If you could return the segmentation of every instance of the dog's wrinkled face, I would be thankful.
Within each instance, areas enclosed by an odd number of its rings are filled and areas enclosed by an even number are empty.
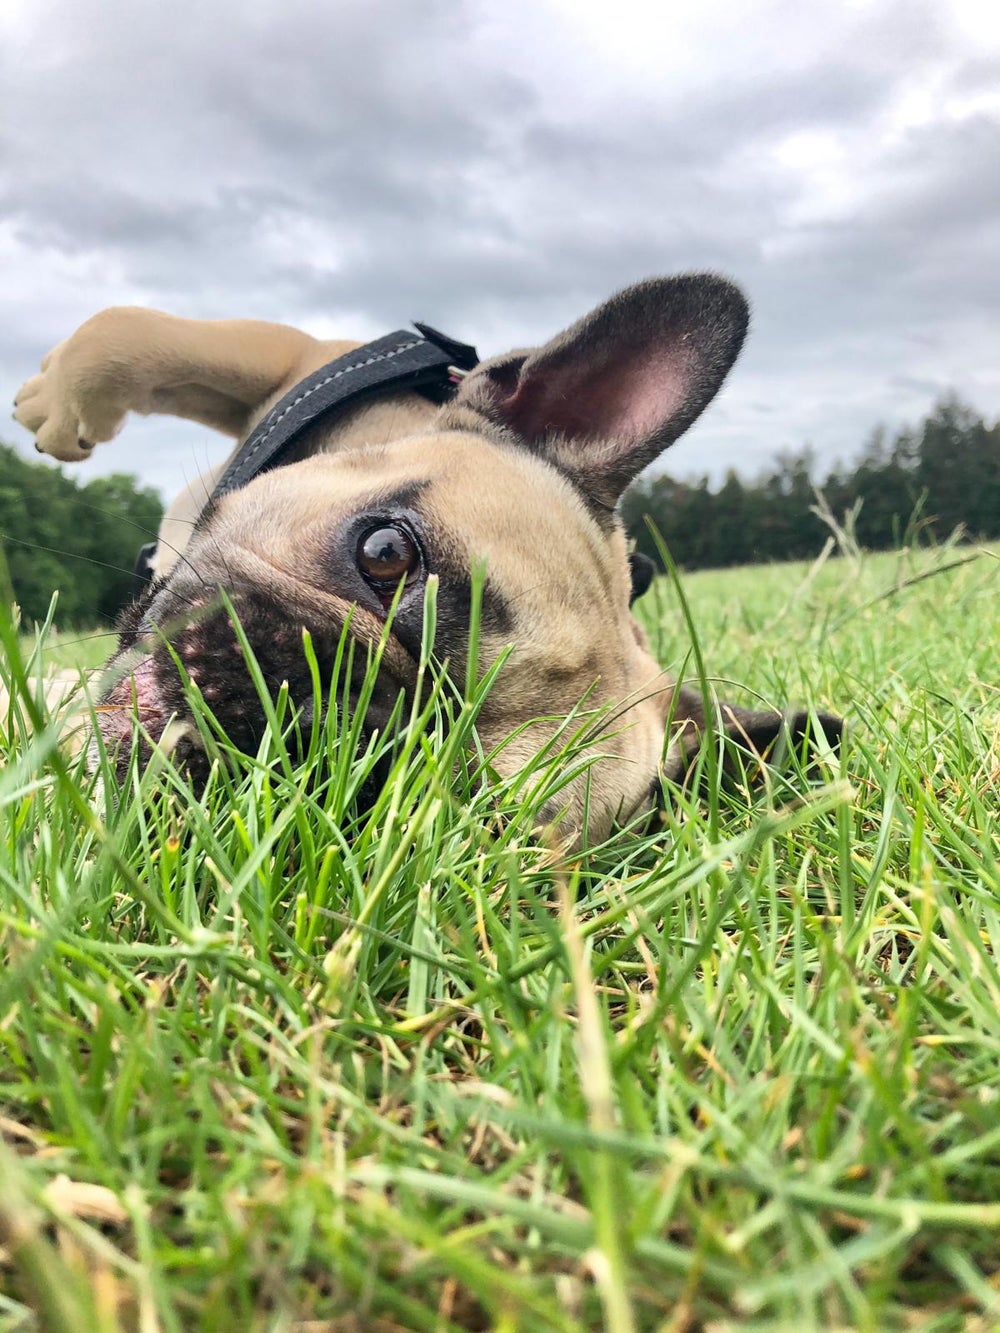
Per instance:
[[[186,716],[174,651],[232,740],[243,749],[255,749],[265,722],[219,589],[231,600],[270,688],[287,681],[293,700],[307,706],[313,686],[302,647],[303,628],[311,635],[322,675],[328,677],[345,622],[359,644],[358,670],[382,636],[394,597],[397,604],[367,725],[382,727],[400,692],[412,689],[420,651],[427,579],[438,578],[435,655],[465,670],[473,571],[484,566],[478,665],[483,672],[513,646],[477,722],[486,750],[501,746],[496,767],[515,772],[580,704],[606,714],[594,733],[592,767],[561,793],[559,816],[569,834],[581,831],[585,794],[594,836],[645,804],[660,772],[667,718],[697,727],[699,706],[662,675],[629,611],[631,584],[625,538],[614,507],[626,485],[694,420],[717,390],[742,343],[748,315],[737,289],[716,277],[700,276],[643,283],[621,294],[542,348],[486,362],[465,380],[455,400],[415,434],[341,447],[336,437],[319,442],[317,455],[265,475],[225,498],[202,520],[182,559],[132,615],[121,638],[131,671],[106,694],[100,725],[110,747],[130,734],[134,708],[148,732],[158,736],[171,715]],[[198,746],[187,738],[180,755],[197,765]]]
[[[122,637],[122,650],[133,654],[144,641],[151,650],[109,694],[100,718],[106,742],[116,742],[128,733],[132,697],[145,727],[155,734],[171,715],[185,717],[184,692],[172,653],[153,628],[160,627],[230,738],[243,749],[253,750],[265,724],[228,612],[216,592],[224,587],[271,688],[287,680],[293,700],[307,702],[313,687],[302,644],[302,628],[309,630],[322,674],[328,681],[345,621],[363,649],[377,646],[401,581],[375,697],[368,709],[368,726],[381,726],[401,691],[413,687],[421,648],[424,596],[430,575],[438,577],[435,655],[462,671],[467,658],[473,569],[483,563],[478,666],[484,672],[511,644],[516,646],[488,696],[478,727],[487,749],[500,745],[525,723],[568,715],[585,697],[589,708],[627,700],[635,704],[620,736],[608,736],[601,751],[618,755],[614,774],[609,773],[609,800],[627,813],[636,807],[655,774],[663,742],[665,679],[639,642],[629,613],[630,579],[624,539],[617,522],[601,524],[569,481],[541,459],[476,435],[455,431],[411,438],[337,455],[315,457],[263,477],[222,500],[165,583],[156,588]],[[540,722],[502,750],[500,768],[515,770],[556,727]],[[198,752],[189,736],[180,754],[197,765]],[[355,653],[356,670],[363,674],[367,653]]]

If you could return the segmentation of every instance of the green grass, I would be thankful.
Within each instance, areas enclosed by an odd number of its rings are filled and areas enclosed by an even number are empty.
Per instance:
[[[471,761],[456,778],[458,742],[471,734],[474,700],[444,737],[431,699],[371,816],[349,823],[359,762],[331,723],[325,777],[312,783],[276,741],[197,799],[167,765],[106,806],[76,762],[61,759],[42,717],[25,718],[0,776],[0,1328],[93,1330],[266,1329],[987,1329],[1000,1323],[1000,868],[998,853],[997,561],[992,555],[919,579],[970,552],[947,550],[690,576],[683,583],[709,670],[755,697],[840,708],[850,720],[847,750],[819,782],[791,772],[752,790],[679,797],[653,833],[628,832],[560,867],[531,818],[559,766],[491,788]],[[641,607],[663,662],[680,667],[692,649],[674,587],[662,579]]]

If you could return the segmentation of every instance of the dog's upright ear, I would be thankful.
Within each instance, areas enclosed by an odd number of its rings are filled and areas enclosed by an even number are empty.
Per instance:
[[[577,482],[583,492],[602,506],[612,507],[638,473],[686,430],[715,396],[741,348],[749,318],[747,303],[736,286],[714,274],[697,274],[647,280],[624,290],[540,348],[499,357],[482,364],[463,384],[459,399],[548,459]]]

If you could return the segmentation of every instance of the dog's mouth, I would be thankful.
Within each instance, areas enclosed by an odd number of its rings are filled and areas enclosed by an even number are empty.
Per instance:
[[[125,783],[134,757],[142,768],[146,767],[156,752],[167,754],[174,763],[185,769],[192,780],[201,781],[208,775],[209,762],[191,712],[187,706],[179,679],[174,679],[175,688],[169,688],[170,676],[161,676],[163,665],[154,653],[142,655],[133,650],[111,666],[112,682],[94,709],[100,741],[120,785]],[[91,764],[96,763],[98,751],[96,736],[90,750]]]
[[[96,709],[98,727],[106,749],[112,753],[128,748],[137,724],[155,741],[161,739],[167,720],[164,703],[157,679],[156,663],[151,655],[141,659],[131,671],[120,678],[105,694]]]
[[[125,780],[134,751],[144,768],[158,747],[195,782],[206,779],[211,762],[195,714],[202,711],[192,700],[192,689],[235,751],[255,755],[267,731],[267,713],[260,687],[273,699],[285,688],[289,699],[289,744],[303,751],[316,720],[322,724],[333,701],[353,717],[365,707],[357,729],[366,743],[376,731],[384,735],[395,712],[400,693],[407,693],[410,674],[402,650],[382,656],[375,669],[374,689],[364,684],[372,666],[373,645],[342,624],[310,628],[313,659],[310,663],[303,646],[303,625],[294,618],[279,614],[271,600],[250,592],[231,598],[242,632],[237,634],[228,610],[213,608],[165,636],[142,638],[136,629],[124,633],[119,657],[110,666],[111,680],[95,709],[99,734],[120,782]]]

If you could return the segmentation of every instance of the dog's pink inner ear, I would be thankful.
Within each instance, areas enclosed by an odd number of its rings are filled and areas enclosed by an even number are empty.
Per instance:
[[[581,364],[528,367],[503,409],[509,425],[528,440],[557,435],[580,441],[605,441],[622,437],[625,441],[638,442],[651,435],[681,410],[689,394],[690,373],[681,354],[673,363],[651,356],[648,348],[622,350],[599,365]]]
[[[735,286],[710,274],[647,281],[620,293],[569,329],[528,355],[515,354],[482,368],[487,381],[488,413],[564,469],[577,475],[583,489],[605,504],[613,504],[630,481],[693,422],[719,389],[742,344],[748,317],[746,302]]]

